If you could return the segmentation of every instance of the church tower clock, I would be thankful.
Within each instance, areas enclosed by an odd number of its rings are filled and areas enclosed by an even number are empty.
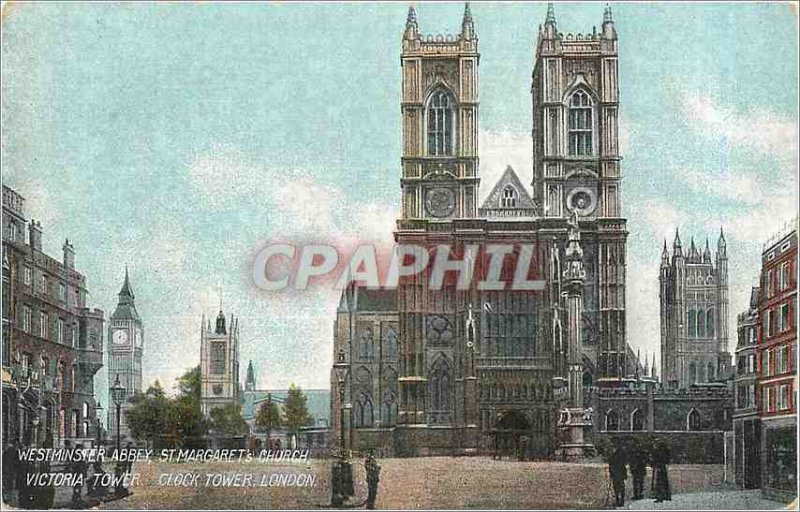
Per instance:
[[[142,358],[144,346],[144,335],[142,322],[135,307],[134,298],[127,269],[126,267],[124,282],[118,296],[118,304],[110,319],[108,337],[108,373],[109,396],[111,396],[110,388],[118,377],[121,385],[125,387],[128,398],[142,391]],[[124,403],[120,411],[120,433],[123,438],[130,438],[130,431],[126,420],[125,413],[130,404]],[[116,434],[117,421],[115,407],[108,406],[108,427]]]

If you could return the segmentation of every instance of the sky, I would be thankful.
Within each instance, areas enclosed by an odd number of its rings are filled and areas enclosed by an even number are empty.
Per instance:
[[[302,292],[269,293],[256,289],[249,277],[252,257],[268,241],[321,240],[343,245],[356,241],[390,244],[400,198],[400,47],[408,3],[57,3],[6,3],[2,23],[2,170],[4,183],[26,196],[28,217],[42,222],[45,252],[59,258],[65,237],[75,245],[76,267],[88,277],[88,305],[113,313],[127,263],[138,309],[145,325],[144,382],[158,379],[169,389],[178,375],[198,363],[201,316],[217,314],[221,288],[223,309],[240,317],[242,372],[253,359],[259,387],[284,388],[292,381],[305,388],[328,388],[337,291],[322,286]],[[721,225],[725,230],[729,253],[731,350],[735,343],[736,314],[746,308],[759,271],[762,242],[797,213],[798,7],[782,3],[621,3],[611,5],[619,38],[623,215],[628,219],[627,341],[644,354],[659,353],[658,270],[664,237],[671,243],[677,226],[684,243],[715,244]],[[527,184],[532,177],[530,80],[536,34],[546,12],[546,3],[471,4],[480,44],[480,171],[484,196],[509,163]],[[463,3],[416,3],[422,34],[459,33]],[[556,3],[558,31],[586,33],[601,25],[604,3]],[[101,397],[107,385],[105,369],[95,379]]]

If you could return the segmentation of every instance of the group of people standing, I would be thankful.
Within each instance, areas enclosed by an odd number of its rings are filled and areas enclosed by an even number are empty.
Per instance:
[[[652,467],[651,492],[655,502],[671,500],[671,493],[667,469],[670,457],[669,446],[664,440],[656,440],[649,447],[639,439],[633,439],[627,448],[618,437],[612,440],[612,449],[608,457],[610,482],[613,489],[616,507],[624,506],[625,496],[625,485],[629,468],[633,483],[633,500],[639,500],[644,498],[644,484],[648,464]]]

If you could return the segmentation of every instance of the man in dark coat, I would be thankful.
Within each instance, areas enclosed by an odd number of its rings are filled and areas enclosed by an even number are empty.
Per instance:
[[[379,478],[381,467],[376,461],[372,452],[370,451],[365,461],[366,478],[368,486],[368,495],[366,504],[366,508],[371,510],[375,508],[375,503],[377,496]]]
[[[633,484],[633,499],[638,500],[643,498],[643,489],[648,459],[648,455],[643,445],[639,440],[635,440],[629,463]]]
[[[655,486],[654,490],[655,502],[660,502],[666,500],[671,500],[671,491],[668,476],[667,467],[670,457],[669,447],[665,441],[659,440],[654,447],[652,458],[652,462],[654,473]]]
[[[613,450],[609,459],[609,475],[611,479],[615,497],[615,503],[618,508],[624,505],[625,489],[625,481],[627,478],[626,456],[624,450],[618,440],[615,440]]]

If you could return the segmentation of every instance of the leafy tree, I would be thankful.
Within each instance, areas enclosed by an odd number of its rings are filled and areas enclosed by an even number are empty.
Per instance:
[[[300,428],[309,424],[311,419],[307,409],[307,398],[299,387],[291,383],[285,400],[283,409],[284,415],[284,424],[293,434],[297,434]]]
[[[167,437],[175,444],[183,446],[195,444],[197,440],[205,436],[208,424],[202,413],[200,406],[201,385],[200,368],[199,365],[184,373],[181,377],[177,378],[177,385],[178,395],[172,401],[170,411],[167,420]]]
[[[248,426],[243,417],[241,411],[241,407],[237,404],[228,404],[224,406],[212,409],[210,413],[212,427],[227,436],[235,436],[243,434],[248,430]]]
[[[268,393],[265,401],[261,403],[259,410],[256,416],[255,422],[256,426],[264,428],[267,433],[267,439],[269,439],[272,430],[278,428],[282,425],[282,420],[278,404],[272,400],[271,394]]]
[[[133,437],[140,440],[152,442],[164,433],[166,426],[166,420],[170,406],[170,402],[159,382],[155,381],[144,394],[136,394],[130,399],[131,406],[125,414],[126,419]]]
[[[179,394],[180,397],[193,398],[199,402],[201,395],[201,377],[200,366],[198,365],[183,374],[182,376],[177,379],[178,383],[177,385]]]

